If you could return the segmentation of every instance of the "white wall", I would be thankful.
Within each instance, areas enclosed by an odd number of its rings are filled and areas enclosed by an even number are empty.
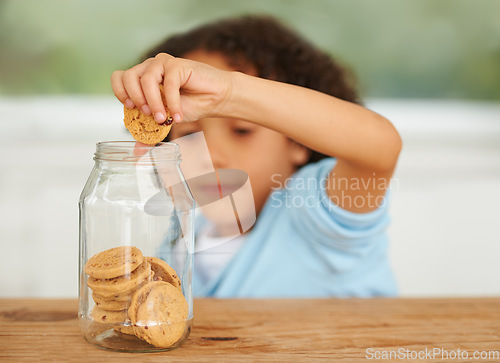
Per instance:
[[[371,100],[367,106],[391,119],[399,129],[404,141],[404,148],[395,177],[396,181],[392,199],[391,255],[401,294],[405,296],[436,295],[500,295],[500,233],[498,227],[500,220],[500,104],[475,103],[454,101],[442,102],[420,100]],[[106,140],[122,140],[131,138],[122,126],[122,106],[112,97],[85,97],[6,98],[0,99],[0,117],[2,128],[0,135],[0,259],[0,296],[49,296],[54,297],[77,296],[78,229],[78,197],[93,165],[92,158],[96,142]]]
[[[500,104],[471,103],[452,101],[446,102],[424,101],[382,101],[371,102],[372,108],[392,119],[403,137],[404,147],[396,174],[400,187],[395,191],[391,209],[392,223],[390,230],[392,260],[402,295],[411,296],[434,295],[442,296],[481,295],[500,295]]]

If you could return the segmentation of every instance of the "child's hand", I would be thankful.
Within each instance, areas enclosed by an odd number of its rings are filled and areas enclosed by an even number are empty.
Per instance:
[[[205,64],[189,60],[173,57],[164,53],[160,53],[155,58],[151,58],[125,71],[114,71],[111,78],[112,88],[117,98],[128,108],[138,107],[146,114],[153,114],[157,122],[162,123],[166,120],[166,111],[160,95],[159,84],[164,84],[165,102],[175,122],[192,121],[216,115],[223,107],[228,98],[231,89],[230,72],[220,70]]]

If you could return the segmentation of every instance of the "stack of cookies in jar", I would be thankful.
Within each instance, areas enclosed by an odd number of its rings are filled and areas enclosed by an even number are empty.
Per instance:
[[[164,261],[158,258],[144,256],[138,248],[131,246],[120,246],[101,252],[91,257],[85,265],[85,273],[89,275],[87,284],[92,291],[92,297],[95,303],[91,316],[93,321],[104,326],[111,326],[117,331],[124,334],[133,335],[158,348],[167,348],[175,345],[185,333],[189,311],[188,304],[182,292],[181,282],[175,270]]]

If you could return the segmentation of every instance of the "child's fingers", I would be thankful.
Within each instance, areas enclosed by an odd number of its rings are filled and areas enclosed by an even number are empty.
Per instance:
[[[135,106],[139,108],[146,114],[150,114],[151,112],[144,94],[142,88],[141,82],[141,78],[148,66],[144,62],[140,64],[133,67],[125,72],[122,77],[122,81],[125,89]]]
[[[117,98],[129,108],[137,107],[147,114],[153,113],[157,122],[161,123],[166,120],[167,114],[158,86],[163,82],[165,97],[165,102],[175,122],[180,122],[182,119],[182,112],[180,100],[180,89],[187,80],[183,80],[185,74],[188,73],[180,61],[169,55],[164,53],[160,53],[155,58],[151,58],[133,67],[126,71],[115,71],[112,75],[112,84],[113,90]]]
[[[111,79],[111,83],[113,91],[118,100],[128,108],[133,108],[134,106],[133,102],[131,100],[124,86],[122,81],[122,77],[124,73],[124,71],[116,71],[112,73]]]
[[[163,123],[166,119],[166,112],[162,98],[159,90],[159,86],[162,82],[164,71],[164,67],[161,61],[155,59],[141,77],[141,84],[144,95],[152,113],[158,123]]]
[[[180,90],[185,82],[183,79],[184,70],[182,64],[182,62],[167,54],[161,53],[154,58],[159,60],[163,66],[163,81],[165,98],[166,104],[174,121],[179,123],[182,119],[182,112],[180,98]]]
[[[164,91],[167,105],[172,117],[174,122],[182,122],[182,112],[180,98],[180,91],[181,85],[179,75],[170,74],[164,77]]]

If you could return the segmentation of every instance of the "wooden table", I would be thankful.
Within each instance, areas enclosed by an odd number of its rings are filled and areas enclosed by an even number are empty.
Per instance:
[[[129,359],[152,362],[263,361],[277,361],[282,362],[319,360],[352,362],[361,361],[382,361],[382,357],[392,356],[400,361],[438,361],[461,362],[472,361],[474,353],[490,358],[476,360],[480,362],[500,362],[500,298],[458,298],[454,299],[328,299],[301,300],[197,299],[194,306],[195,322],[190,338],[179,349],[161,353],[121,353],[102,350],[86,342],[79,331],[76,300],[35,299],[0,299],[0,361],[44,360],[55,361],[123,361]],[[416,360],[417,354],[426,359]]]

